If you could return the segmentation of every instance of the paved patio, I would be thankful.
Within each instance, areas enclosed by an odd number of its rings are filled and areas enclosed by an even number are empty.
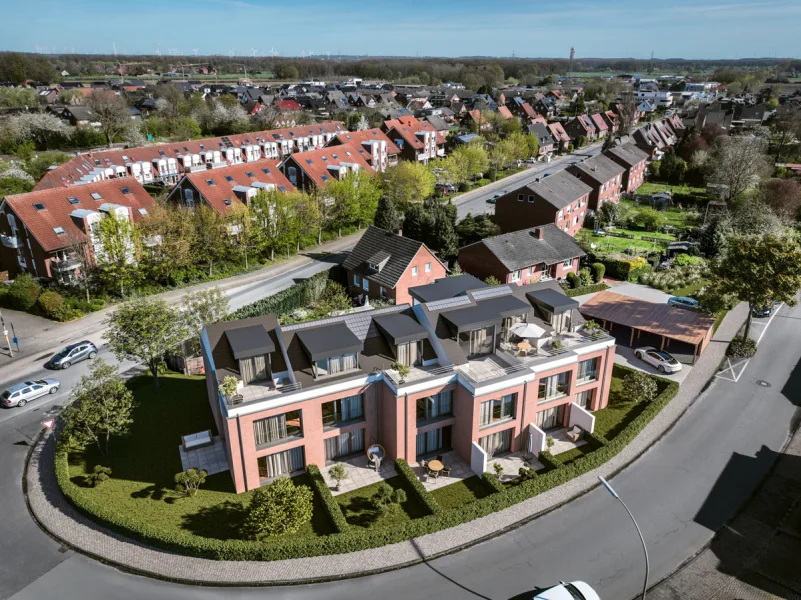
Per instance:
[[[331,492],[335,496],[383,481],[397,475],[393,462],[389,460],[383,462],[378,473],[374,468],[368,465],[366,454],[359,454],[340,462],[347,467],[347,477],[341,481],[341,487],[339,491],[336,490],[336,481],[329,474],[329,470],[333,464],[321,469],[322,474]]]
[[[487,471],[491,473],[495,472],[493,464],[497,463],[504,469],[499,481],[507,482],[517,478],[519,475],[519,471],[521,467],[533,468],[538,470],[544,467],[538,460],[529,453],[525,452],[516,452],[502,455],[491,459],[487,461]]]
[[[554,441],[554,445],[551,449],[551,454],[556,455],[563,453],[588,443],[583,439],[581,438],[575,442],[566,436],[567,428],[561,428],[551,431],[547,431],[545,435],[552,437]]]
[[[181,459],[182,467],[184,471],[191,468],[203,469],[210,475],[229,470],[224,444],[220,440],[219,436],[214,436],[212,445],[194,449],[188,451],[184,450],[183,445],[178,446]]]
[[[428,470],[418,463],[414,463],[410,465],[419,478],[426,490],[433,491],[469,478],[475,475],[470,468],[470,467],[454,450],[444,452],[442,461],[446,468],[450,468],[451,470],[449,475],[442,474],[436,477],[428,475]],[[430,457],[425,461],[427,462],[436,457]]]

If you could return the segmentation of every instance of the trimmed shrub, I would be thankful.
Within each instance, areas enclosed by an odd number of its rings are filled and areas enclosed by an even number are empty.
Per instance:
[[[545,451],[541,451],[538,456],[538,461],[544,465],[549,471],[551,471],[562,468],[562,463],[555,459],[553,455],[549,452]]]
[[[17,276],[15,280],[9,285],[9,297],[12,307],[24,311],[30,311],[35,305],[41,293],[41,287],[28,273],[24,273]]]
[[[313,495],[311,489],[305,486],[297,486],[287,477],[279,477],[267,485],[256,490],[251,499],[247,511],[247,516],[243,525],[243,530],[254,539],[262,537],[271,537],[294,533],[304,524],[312,520],[313,510]]]
[[[566,295],[569,297],[573,297],[603,291],[609,289],[609,285],[602,283],[598,283],[591,285],[585,286],[572,289],[565,290]]]
[[[396,472],[406,480],[415,495],[426,507],[432,515],[438,514],[442,511],[441,507],[436,500],[425,488],[411,468],[406,460],[398,458],[395,462]]]
[[[65,303],[63,297],[56,292],[50,291],[45,291],[38,298],[37,303],[40,310],[47,316],[52,319],[56,319],[65,307]]]
[[[491,488],[496,492],[503,492],[507,489],[499,480],[499,478],[493,473],[485,472],[482,476],[483,481]]]
[[[757,350],[757,346],[755,340],[737,335],[732,340],[726,351],[726,355],[735,358],[749,358],[755,355]]]
[[[609,442],[603,435],[597,434],[593,432],[585,431],[584,436],[588,443],[593,443],[600,447],[608,444]]]
[[[606,274],[612,278],[624,281],[637,281],[639,276],[652,271],[652,268],[644,258],[640,257],[629,259],[619,259],[614,257],[598,256],[595,260],[605,265]]]
[[[577,276],[573,271],[567,273],[566,278],[572,288],[576,288],[579,287],[579,280]]]
[[[593,277],[593,281],[597,284],[602,282],[606,269],[605,264],[597,262],[591,265],[591,268]]]
[[[650,401],[655,398],[658,392],[658,387],[656,382],[653,377],[642,371],[633,371],[627,375],[623,381],[622,388],[622,395],[626,400],[635,402],[646,401]]]
[[[582,287],[589,286],[593,284],[593,280],[591,270],[587,267],[579,269],[579,280]]]
[[[313,490],[320,500],[325,510],[337,533],[343,533],[347,531],[349,526],[341,510],[341,508],[334,498],[319,469],[314,463],[307,465],[307,471],[311,478]]]

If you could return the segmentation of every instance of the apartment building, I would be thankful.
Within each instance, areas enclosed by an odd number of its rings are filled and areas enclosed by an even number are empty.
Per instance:
[[[335,179],[343,179],[350,173],[362,171],[371,174],[376,173],[360,152],[360,148],[352,145],[344,145],[325,148],[289,155],[279,164],[279,168],[292,185],[303,191],[310,192],[316,188],[323,188],[331,181]]]
[[[598,155],[582,162],[568,166],[566,170],[592,188],[589,198],[589,209],[598,210],[606,202],[619,202],[623,175],[625,169],[620,165],[604,155]]]
[[[445,155],[445,137],[444,132],[438,132],[428,121],[421,121],[411,116],[404,116],[385,121],[381,129],[399,150],[399,156],[405,160],[418,161],[427,164],[431,160]]]
[[[633,193],[643,184],[648,157],[648,154],[638,148],[633,144],[627,144],[622,146],[611,148],[604,153],[609,158],[624,168],[622,184],[622,190],[627,193]]]
[[[377,443],[384,447],[388,460],[403,458],[411,462],[452,448],[477,474],[483,472],[490,458],[529,447],[534,453],[545,448],[547,434],[574,424],[591,431],[595,421],[591,412],[607,406],[615,347],[614,339],[604,331],[585,327],[576,301],[567,297],[553,281],[528,285],[474,286],[472,276],[446,278],[420,288],[419,298],[440,298],[346,315],[282,327],[272,315],[206,326],[201,337],[209,401],[226,454],[235,488],[240,493],[260,487],[278,476],[303,472],[308,464],[325,465],[365,453],[366,448]],[[218,387],[228,376],[237,379],[238,391],[229,398]],[[521,323],[527,324],[529,343],[523,344],[513,331]],[[393,366],[398,362],[410,370],[402,377]]]
[[[327,143],[327,147],[346,145],[354,146],[369,165],[377,172],[384,172],[388,167],[397,165],[400,152],[397,146],[378,128],[337,134]]]

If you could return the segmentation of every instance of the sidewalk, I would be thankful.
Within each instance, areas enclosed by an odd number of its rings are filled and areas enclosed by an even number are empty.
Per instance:
[[[328,581],[405,567],[468,547],[530,521],[596,487],[599,475],[611,477],[635,460],[665,433],[695,400],[717,370],[728,343],[746,318],[746,307],[741,305],[727,315],[708,347],[672,402],[618,455],[600,467],[554,489],[501,511],[455,527],[385,547],[339,555],[265,562],[237,561],[217,561],[177,555],[147,547],[97,525],[77,512],[62,496],[54,479],[52,459],[55,443],[49,435],[32,450],[25,476],[28,506],[39,524],[54,537],[79,551],[113,565],[144,574],[181,582],[215,585],[257,585]]]
[[[116,307],[111,306],[68,323],[60,323],[6,309],[3,314],[6,319],[14,322],[20,339],[21,352],[11,358],[5,353],[0,353],[0,369],[12,364],[17,365],[45,352],[52,351],[54,347],[77,341],[98,334],[106,329],[102,322]],[[168,291],[154,296],[165,299],[169,304],[178,304],[186,293],[218,287],[224,291],[241,287],[278,276],[318,260],[324,256],[338,252],[355,245],[363,233],[359,232],[311,248],[287,260],[247,273],[215,281],[201,283]],[[28,323],[36,328],[33,334],[21,331],[16,321]]]

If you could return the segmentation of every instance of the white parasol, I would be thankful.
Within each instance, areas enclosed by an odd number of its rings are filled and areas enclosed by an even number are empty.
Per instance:
[[[510,331],[519,337],[524,338],[538,338],[544,335],[546,330],[532,323],[519,322],[511,327]]]

